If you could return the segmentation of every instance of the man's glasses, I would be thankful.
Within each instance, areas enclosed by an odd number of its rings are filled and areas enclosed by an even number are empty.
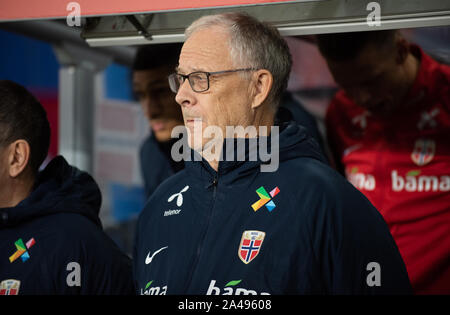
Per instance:
[[[208,72],[197,71],[186,75],[175,73],[169,75],[168,79],[170,87],[173,93],[177,93],[180,87],[187,78],[193,91],[198,93],[207,91],[210,86],[210,82],[209,77],[212,75],[242,71],[247,71],[258,70],[254,68],[246,68],[247,69],[224,70],[226,71]]]

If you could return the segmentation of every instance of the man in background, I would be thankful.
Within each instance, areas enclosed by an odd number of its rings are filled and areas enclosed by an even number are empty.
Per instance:
[[[408,43],[397,30],[389,30],[322,35],[317,36],[319,48],[341,90],[337,92],[329,107],[326,117],[326,123],[329,143],[338,169],[363,193],[381,213],[388,224],[405,262],[411,282],[416,293],[450,294],[450,143],[448,139],[450,132],[450,67],[436,62],[416,45]]]
[[[145,116],[147,118],[151,132],[140,148],[140,162],[142,175],[144,182],[146,197],[148,198],[162,181],[184,168],[184,161],[176,162],[171,158],[171,147],[179,139],[172,139],[171,136],[172,129],[176,126],[183,125],[183,120],[180,107],[176,102],[170,89],[167,78],[177,65],[181,44],[170,44],[148,45],[139,47],[133,64],[133,70],[132,77],[134,94],[141,105]]]

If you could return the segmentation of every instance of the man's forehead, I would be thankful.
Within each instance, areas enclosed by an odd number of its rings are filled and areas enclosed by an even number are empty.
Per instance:
[[[358,54],[355,58],[343,61],[328,61],[330,68],[341,73],[351,75],[366,76],[380,71],[386,67],[388,63],[389,56],[384,54],[383,55],[379,54],[375,51],[365,49]]]
[[[375,64],[358,62],[357,60],[349,60],[351,61],[339,62],[329,62],[330,69],[334,72],[336,72],[347,75],[352,75],[363,76],[371,73],[376,71],[377,67],[377,65]]]
[[[350,66],[349,62],[345,64],[340,63],[333,66],[330,65],[330,69],[336,82],[342,86],[353,86],[361,84],[376,77],[380,70],[374,68],[366,67],[368,66],[356,65],[353,61]]]
[[[133,85],[138,86],[144,86],[165,83],[167,80],[167,78],[171,71],[167,69],[163,68],[154,68],[156,69],[141,70],[137,70],[133,71]]]
[[[179,60],[179,64],[177,68],[179,72],[210,71],[222,70],[224,66],[228,67],[231,61],[230,51],[228,41],[229,35],[225,32],[217,28],[213,28],[209,29],[200,30],[192,34],[182,47]]]

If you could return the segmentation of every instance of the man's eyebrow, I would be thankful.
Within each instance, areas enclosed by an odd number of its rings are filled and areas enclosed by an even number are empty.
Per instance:
[[[157,78],[147,82],[146,85],[147,87],[152,86],[162,85],[166,83],[167,81],[166,77],[161,77],[163,78]]]
[[[205,70],[194,67],[195,68],[191,68],[191,69],[192,70],[185,74],[196,72],[206,72]],[[182,74],[186,72],[183,71],[182,72],[178,66],[176,67],[175,68],[175,72],[178,73]]]

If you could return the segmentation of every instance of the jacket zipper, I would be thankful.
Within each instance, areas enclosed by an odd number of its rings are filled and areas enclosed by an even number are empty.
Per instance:
[[[214,206],[214,205],[216,194],[217,187],[218,181],[216,176],[215,176],[212,183],[210,184],[213,185],[213,208]]]
[[[211,188],[209,187],[213,186],[213,202],[212,207],[207,220],[207,224],[205,230],[198,247],[197,246],[196,257],[190,274],[186,285],[186,289],[183,291],[185,292],[188,290],[191,285],[192,279],[195,272],[197,268],[197,266],[202,250],[210,224],[212,217],[213,212],[215,205],[215,201],[218,182],[218,176],[214,176],[214,178],[211,184],[205,187],[207,188]]]

